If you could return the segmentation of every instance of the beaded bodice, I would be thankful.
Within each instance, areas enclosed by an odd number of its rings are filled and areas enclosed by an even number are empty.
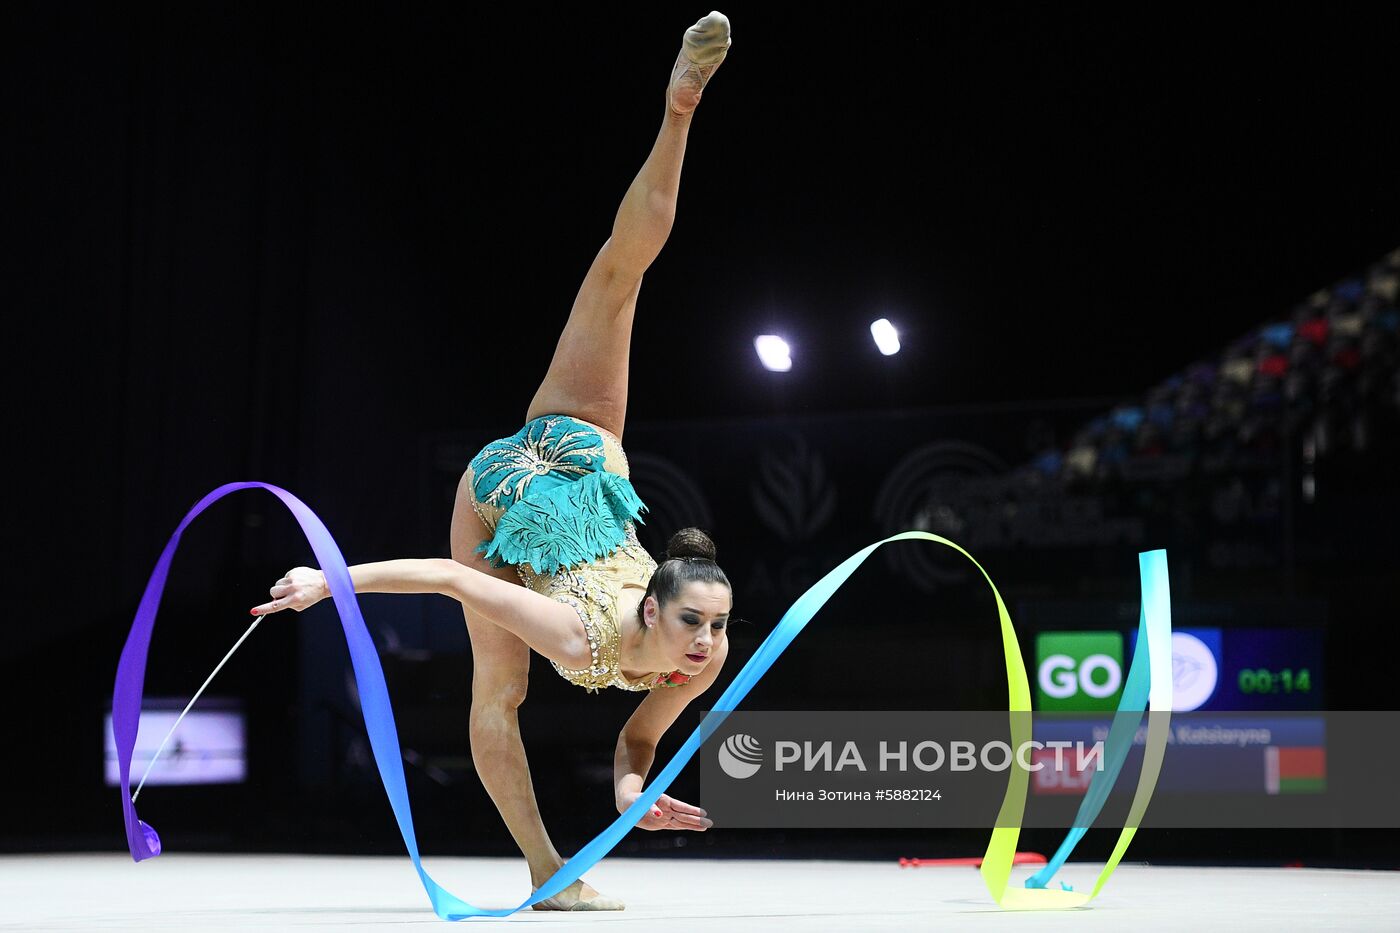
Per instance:
[[[621,626],[625,620],[634,618],[648,582],[658,566],[638,541],[632,523],[627,523],[624,542],[608,557],[574,565],[551,574],[535,574],[527,563],[517,568],[527,588],[574,607],[583,624],[592,658],[590,667],[576,670],[566,668],[551,659],[550,663],[565,679],[592,692],[611,687],[634,691],[648,691],[660,686],[679,686],[690,678],[678,672],[653,673],[635,680],[628,680],[620,671]]]

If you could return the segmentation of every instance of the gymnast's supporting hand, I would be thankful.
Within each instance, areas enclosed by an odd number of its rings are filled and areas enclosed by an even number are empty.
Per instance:
[[[636,824],[638,828],[650,830],[686,830],[703,831],[713,826],[713,821],[707,818],[703,809],[680,801],[666,794],[661,794],[647,815]],[[618,797],[617,805],[619,813],[623,812],[642,794],[640,789]]]

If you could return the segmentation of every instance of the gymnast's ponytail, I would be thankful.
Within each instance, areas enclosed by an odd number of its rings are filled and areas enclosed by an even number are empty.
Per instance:
[[[660,607],[676,597],[685,585],[692,582],[720,583],[732,591],[732,585],[715,561],[716,549],[714,542],[704,530],[690,526],[675,532],[669,539],[664,557],[651,577],[645,596],[655,597]],[[639,619],[642,614],[639,604]]]

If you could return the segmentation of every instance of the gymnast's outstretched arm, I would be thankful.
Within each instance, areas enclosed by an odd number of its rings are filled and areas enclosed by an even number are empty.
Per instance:
[[[356,565],[348,568],[356,593],[435,593],[458,599],[467,609],[513,633],[538,653],[570,669],[585,667],[591,660],[590,650],[574,609],[533,591],[486,574],[448,558],[402,559]],[[310,567],[295,567],[268,590],[273,599],[251,610],[257,616],[289,608],[300,612],[330,595],[323,572]]]

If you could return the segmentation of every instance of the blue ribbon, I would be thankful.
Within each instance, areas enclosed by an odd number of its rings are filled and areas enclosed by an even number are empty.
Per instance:
[[[1050,861],[1025,882],[1026,888],[1044,888],[1064,864],[1099,814],[1117,780],[1134,740],[1149,698],[1150,678],[1146,601],[1146,595],[1140,613],[1138,636],[1128,675],[1106,744],[1104,769],[1095,773],[1070,830]],[[1144,582],[1153,579],[1144,573]],[[1125,715],[1136,712],[1136,716]]]

